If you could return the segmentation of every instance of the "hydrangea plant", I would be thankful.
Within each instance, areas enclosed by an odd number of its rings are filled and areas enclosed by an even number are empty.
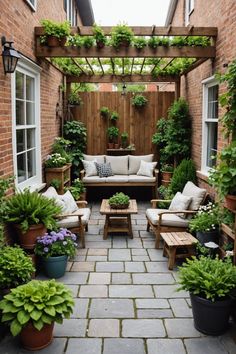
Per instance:
[[[220,213],[219,210],[218,206],[210,202],[206,205],[200,206],[198,211],[191,221],[190,220],[189,227],[190,231],[201,231],[199,232],[205,231],[209,231],[217,229],[221,221]]]

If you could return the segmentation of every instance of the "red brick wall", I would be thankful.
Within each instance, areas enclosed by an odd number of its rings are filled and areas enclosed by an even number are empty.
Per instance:
[[[0,0],[0,34],[6,36],[7,40],[14,40],[14,48],[37,63],[42,67],[41,78],[41,137],[42,161],[49,152],[52,143],[59,132],[60,122],[56,115],[56,105],[59,100],[59,92],[58,88],[62,81],[62,75],[55,69],[42,60],[38,61],[34,54],[34,26],[40,26],[40,20],[45,18],[60,21],[66,20],[66,14],[63,8],[63,0],[37,0],[37,8],[34,13],[25,0],[18,0],[10,1]],[[0,176],[13,175],[12,146],[12,126],[11,103],[11,78],[10,74],[4,75],[2,60],[0,56]],[[78,18],[78,25],[82,21]]]
[[[193,118],[192,156],[197,165],[197,167],[200,171],[201,165],[201,150],[202,128],[202,80],[211,76],[217,72],[224,73],[226,68],[222,67],[224,63],[229,63],[236,58],[235,24],[236,18],[236,1],[234,0],[217,1],[213,0],[199,0],[195,2],[195,7],[190,17],[190,25],[199,26],[211,26],[218,27],[218,35],[216,43],[216,57],[215,61],[209,60],[197,68],[181,79],[181,95],[185,97],[188,101],[190,106],[190,112]],[[179,0],[172,24],[176,26],[183,24],[183,18],[184,0]],[[223,138],[223,134],[219,125],[218,142],[218,148],[219,150],[227,143]],[[220,85],[220,94],[224,92],[225,88],[223,85]],[[222,116],[223,111],[220,107],[219,116]]]

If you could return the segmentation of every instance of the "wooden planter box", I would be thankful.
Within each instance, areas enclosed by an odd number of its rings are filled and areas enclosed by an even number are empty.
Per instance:
[[[45,171],[47,187],[49,187],[52,180],[55,179],[60,180],[61,184],[60,187],[57,192],[60,194],[63,194],[64,192],[64,187],[66,186],[70,186],[71,180],[71,164],[70,164],[65,165],[65,166],[57,168],[46,168]]]

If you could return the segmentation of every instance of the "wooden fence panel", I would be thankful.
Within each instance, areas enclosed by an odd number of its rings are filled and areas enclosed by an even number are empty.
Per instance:
[[[144,94],[148,101],[146,107],[139,109],[132,106],[131,102],[132,94],[130,93],[123,95],[119,92],[82,92],[80,95],[84,104],[72,109],[72,113],[75,120],[82,121],[85,125],[87,129],[87,154],[106,154],[107,143],[108,141],[106,132],[110,123],[109,120],[102,118],[100,114],[100,108],[104,106],[108,107],[110,111],[117,111],[119,115],[119,118],[116,125],[120,130],[120,134],[125,131],[129,133],[129,144],[134,143],[136,150],[135,155],[148,154],[155,151],[152,142],[152,136],[156,130],[156,122],[162,117],[166,117],[168,109],[174,100],[174,92],[145,92]]]

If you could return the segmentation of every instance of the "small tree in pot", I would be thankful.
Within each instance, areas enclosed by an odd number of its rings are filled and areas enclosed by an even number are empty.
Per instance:
[[[109,147],[112,148],[114,147],[114,143],[116,142],[119,135],[119,128],[112,126],[108,128],[107,131],[109,142]]]

